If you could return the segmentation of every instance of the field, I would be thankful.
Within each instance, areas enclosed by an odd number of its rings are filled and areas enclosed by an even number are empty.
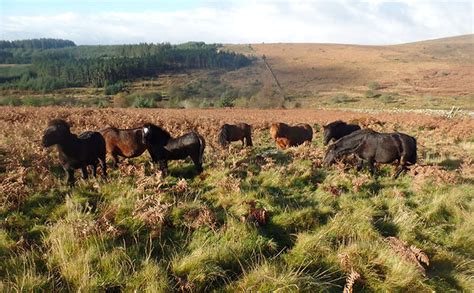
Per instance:
[[[340,292],[344,289],[357,291],[387,291],[438,292],[474,290],[474,138],[472,117],[447,117],[408,113],[367,113],[330,110],[255,110],[233,109],[211,110],[162,110],[1,107],[0,119],[0,291],[145,291],[152,292],[189,291],[314,292],[319,291]],[[170,176],[162,178],[156,167],[149,163],[149,154],[123,161],[117,169],[109,169],[109,179],[80,180],[74,188],[64,186],[64,173],[60,168],[54,148],[44,149],[40,144],[42,133],[49,119],[61,117],[70,122],[75,133],[111,125],[125,128],[152,122],[163,126],[176,136],[195,128],[207,141],[204,173],[197,177],[189,161],[170,163]],[[401,131],[418,137],[419,163],[395,181],[390,178],[395,166],[378,166],[378,177],[372,178],[366,169],[360,172],[341,163],[327,169],[321,165],[324,152],[320,125],[340,118],[380,131]],[[315,127],[313,143],[281,151],[276,149],[268,133],[269,124],[275,121],[309,123]],[[254,148],[242,149],[238,142],[227,152],[216,146],[216,134],[221,123],[245,121],[253,125]]]

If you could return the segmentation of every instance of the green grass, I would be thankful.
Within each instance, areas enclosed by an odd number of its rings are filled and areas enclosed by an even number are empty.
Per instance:
[[[377,178],[370,177],[367,170],[357,173],[354,168],[343,172],[335,167],[325,169],[314,163],[317,155],[312,152],[321,139],[318,132],[313,145],[278,151],[267,141],[257,143],[255,148],[241,152],[237,146],[225,155],[208,153],[204,174],[197,177],[187,162],[170,163],[170,176],[163,180],[155,175],[155,170],[148,165],[145,157],[122,163],[122,170],[110,170],[110,179],[106,182],[99,180],[79,181],[77,186],[70,189],[58,184],[52,189],[41,188],[40,179],[33,176],[28,189],[32,192],[17,204],[4,203],[0,212],[2,220],[0,228],[0,290],[8,292],[19,291],[100,291],[120,289],[126,291],[168,292],[173,290],[210,291],[274,291],[341,292],[350,266],[362,276],[353,289],[360,291],[411,291],[424,292],[469,291],[474,289],[473,271],[474,186],[470,180],[455,172],[460,165],[455,159],[432,159],[432,163],[457,174],[459,184],[444,182],[433,184],[432,177],[421,181],[406,173],[395,181],[390,178],[393,167],[383,166]],[[384,238],[389,236],[397,237],[425,252],[431,260],[424,277],[415,265],[390,248]],[[265,226],[243,221],[249,212],[249,202],[268,211],[270,216]],[[133,165],[146,167],[134,169],[130,176],[123,175]]]

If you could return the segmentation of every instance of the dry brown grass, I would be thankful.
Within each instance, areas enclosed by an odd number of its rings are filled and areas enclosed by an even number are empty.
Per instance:
[[[426,271],[423,265],[429,266],[430,263],[429,258],[425,253],[418,248],[413,245],[409,245],[404,241],[395,237],[388,237],[384,240],[391,246],[391,248],[395,251],[403,258],[408,261],[416,265],[418,269],[424,277],[426,275]]]

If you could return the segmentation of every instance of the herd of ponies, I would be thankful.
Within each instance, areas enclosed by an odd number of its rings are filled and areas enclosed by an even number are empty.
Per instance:
[[[74,171],[80,168],[84,179],[88,178],[88,166],[92,166],[92,175],[96,176],[98,163],[100,163],[103,177],[107,177],[106,154],[112,158],[113,167],[117,167],[119,157],[130,158],[139,156],[147,149],[153,162],[158,164],[163,176],[167,176],[168,168],[168,161],[191,158],[198,173],[203,172],[203,155],[206,144],[204,139],[199,133],[192,131],[181,136],[173,138],[168,131],[154,124],[146,123],[141,127],[130,129],[120,129],[113,127],[108,127],[99,131],[87,131],[78,135],[71,133],[70,126],[64,119],[52,119],[43,134],[42,143],[44,147],[57,146],[59,160],[66,173],[66,180],[69,185],[75,185]],[[416,163],[417,157],[417,143],[415,138],[406,134],[397,132],[391,133],[380,133],[370,129],[362,129],[357,125],[349,124],[339,120],[323,126],[324,131],[323,144],[328,145],[323,162],[324,166],[329,166],[342,157],[353,154],[359,159],[357,170],[361,170],[366,162],[371,174],[375,173],[375,163],[399,163],[393,178],[397,178],[408,166]],[[313,128],[308,124],[299,124],[292,126],[282,123],[273,123],[270,128],[271,137],[279,148],[286,148],[313,141]],[[245,123],[233,124],[223,124],[218,135],[218,144],[224,148],[234,141],[241,141],[243,146],[252,147],[252,126]]]

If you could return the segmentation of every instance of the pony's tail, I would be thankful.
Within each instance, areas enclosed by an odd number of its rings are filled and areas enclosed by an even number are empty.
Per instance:
[[[416,164],[417,160],[417,142],[416,138],[412,137],[411,137],[414,143],[414,149],[412,154],[409,159],[409,162],[412,164]]]
[[[223,127],[220,132],[218,136],[218,142],[222,147],[226,147],[228,143],[227,133],[227,129],[224,127]]]
[[[246,146],[253,146],[252,137],[252,126],[248,125],[248,126],[245,132],[246,132],[246,139],[245,137],[246,142]]]
[[[246,145],[249,146],[253,146],[252,137],[251,139],[251,134],[249,134],[246,138]]]

